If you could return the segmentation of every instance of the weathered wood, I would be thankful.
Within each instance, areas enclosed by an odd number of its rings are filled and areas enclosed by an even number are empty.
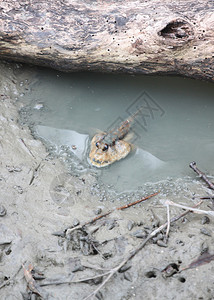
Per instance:
[[[123,1],[117,0],[113,1],[71,0],[64,1],[54,0],[50,1],[38,0],[29,1],[25,0],[5,0],[0,2],[0,58],[46,66],[65,71],[91,70],[96,71],[153,74],[173,74],[214,81],[214,1],[174,0],[157,0],[139,1],[129,0]]]

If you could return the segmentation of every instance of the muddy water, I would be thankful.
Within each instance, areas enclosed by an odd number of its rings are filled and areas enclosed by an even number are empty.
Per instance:
[[[210,84],[181,78],[174,78],[114,75],[95,74],[87,73],[63,74],[58,72],[42,69],[37,71],[36,81],[28,87],[28,91],[20,96],[23,106],[20,112],[20,123],[29,125],[35,135],[43,140],[52,155],[57,155],[65,162],[70,172],[75,173],[92,172],[98,175],[100,181],[118,192],[127,191],[135,191],[146,185],[183,177],[192,176],[192,172],[187,165],[194,160],[199,163],[202,169],[207,170],[211,173],[214,168],[213,154],[214,148],[214,122],[213,118],[214,104],[214,86]],[[91,166],[88,157],[91,137],[99,131],[110,130],[122,121],[134,113],[138,108],[143,108],[133,123],[130,140],[134,144],[134,149],[128,157],[106,168],[100,169]]]

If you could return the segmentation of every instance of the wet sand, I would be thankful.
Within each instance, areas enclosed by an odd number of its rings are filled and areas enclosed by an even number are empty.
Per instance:
[[[64,166],[59,160],[49,156],[41,141],[33,139],[29,128],[19,126],[17,109],[22,103],[17,104],[16,98],[22,91],[22,83],[27,79],[26,67],[14,64],[0,63],[0,74],[0,146],[1,160],[0,169],[1,203],[0,232],[0,299],[41,299],[39,295],[32,294],[27,286],[22,265],[27,268],[31,263],[35,271],[36,284],[40,285],[51,281],[56,282],[38,289],[44,299],[84,299],[101,284],[101,279],[95,279],[85,282],[68,284],[67,282],[95,276],[118,265],[132,251],[155,229],[166,221],[166,208],[162,206],[162,200],[166,200],[162,193],[147,201],[122,211],[118,210],[81,230],[76,230],[70,234],[66,230],[77,224],[86,222],[103,213],[127,203],[124,199],[121,203],[108,201],[100,202],[100,193],[91,191],[97,186],[97,177],[90,173],[79,176],[69,174]],[[97,295],[97,299],[123,300],[128,299],[214,299],[213,281],[214,261],[179,273],[177,271],[186,267],[206,249],[212,254],[214,250],[213,218],[206,219],[203,215],[191,214],[171,225],[168,243],[163,240],[164,234],[150,240],[143,249],[130,260],[128,269],[118,273],[110,279]],[[211,193],[204,183],[197,178],[189,181],[181,178],[175,181],[167,199],[193,207],[201,197]],[[165,272],[161,272],[171,263],[176,274],[167,277]],[[211,200],[205,200],[200,209],[210,210],[212,206]],[[177,208],[170,208],[171,216],[178,215],[184,212]],[[29,81],[24,84],[27,87]]]

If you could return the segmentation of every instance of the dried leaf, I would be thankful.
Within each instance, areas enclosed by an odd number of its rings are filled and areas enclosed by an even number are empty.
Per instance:
[[[189,266],[181,270],[181,271],[189,269],[195,268],[199,266],[204,265],[204,264],[209,263],[213,260],[214,260],[214,254],[211,254],[207,252],[202,253],[196,260],[195,260],[190,263]]]
[[[41,288],[37,283],[35,279],[33,278],[32,274],[33,266],[30,264],[28,267],[28,269],[25,268],[23,264],[22,266],[24,271],[24,275],[28,285],[29,289],[34,293],[38,295],[43,299],[47,299],[48,297],[48,293]]]

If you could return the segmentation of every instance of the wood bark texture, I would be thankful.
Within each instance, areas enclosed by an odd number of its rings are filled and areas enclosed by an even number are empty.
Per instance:
[[[214,81],[214,1],[174,0],[156,0],[140,1],[128,0],[124,1],[116,0],[101,1],[85,0],[54,0],[50,1],[38,0],[1,0],[0,5],[0,58],[51,67],[63,71],[78,71],[87,70],[107,72],[122,72],[138,74],[150,74],[179,75],[206,80]]]

